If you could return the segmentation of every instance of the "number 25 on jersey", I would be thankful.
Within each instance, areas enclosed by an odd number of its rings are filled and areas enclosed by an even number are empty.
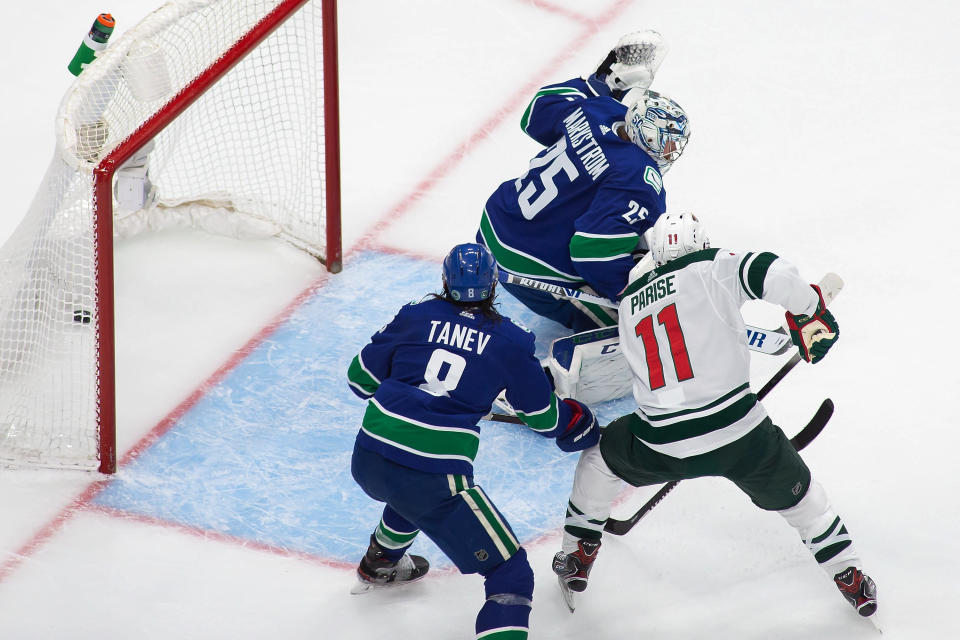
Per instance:
[[[528,220],[532,220],[537,214],[554,200],[560,192],[554,180],[561,171],[565,173],[568,180],[572,182],[578,177],[579,172],[576,166],[567,154],[567,141],[565,137],[544,152],[531,160],[527,172],[514,182],[518,193],[518,202],[522,215]],[[534,170],[546,166],[538,173],[543,186],[543,191],[537,194],[537,188],[534,177],[530,175]],[[524,187],[524,182],[529,177],[529,181]]]

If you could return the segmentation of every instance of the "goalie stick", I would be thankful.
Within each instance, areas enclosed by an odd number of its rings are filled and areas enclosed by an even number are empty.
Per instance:
[[[618,308],[618,303],[609,299],[589,294],[579,290],[552,284],[530,278],[519,276],[500,270],[497,278],[500,282],[546,292],[562,298],[574,300],[614,309]],[[791,339],[788,332],[782,327],[775,329],[764,329],[747,324],[747,345],[751,350],[770,355],[779,355],[785,353],[792,345]]]
[[[623,520],[609,518],[604,527],[604,531],[615,535],[621,536],[627,533],[669,493],[680,483],[679,479],[666,484],[636,512],[628,518]],[[796,450],[800,451],[813,441],[826,425],[833,413],[834,407],[832,400],[827,398],[821,404],[817,411],[811,419],[790,441]]]

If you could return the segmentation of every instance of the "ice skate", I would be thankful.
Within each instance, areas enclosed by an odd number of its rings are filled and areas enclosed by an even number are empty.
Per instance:
[[[868,576],[855,567],[851,566],[834,576],[835,583],[842,594],[862,617],[871,617],[877,610],[877,590],[874,581]]]
[[[351,594],[359,594],[366,593],[375,588],[401,586],[418,580],[425,576],[429,569],[429,562],[423,557],[417,555],[405,554],[399,561],[392,561],[384,557],[385,550],[371,535],[371,541],[366,553],[362,559],[357,570],[358,581],[351,589]]]
[[[553,558],[553,571],[557,574],[561,592],[570,611],[574,612],[576,605],[575,594],[582,592],[586,589],[589,575],[601,544],[600,540],[588,540],[580,539],[577,543],[578,549],[569,555],[559,551]]]

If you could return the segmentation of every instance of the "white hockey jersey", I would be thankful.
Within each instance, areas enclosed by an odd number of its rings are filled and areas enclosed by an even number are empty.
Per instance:
[[[720,249],[708,249],[683,256],[636,278],[623,291],[619,308],[620,345],[634,376],[633,392],[641,419],[633,434],[654,450],[673,457],[684,458],[705,453],[737,440],[759,424],[767,415],[749,385],[750,353],[746,345],[746,331],[740,309],[747,300],[759,298],[777,304],[795,314],[814,314],[819,298],[793,265],[771,253],[735,253]]]

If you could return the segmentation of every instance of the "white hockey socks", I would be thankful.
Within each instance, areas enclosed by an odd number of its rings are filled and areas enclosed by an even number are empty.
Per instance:
[[[822,486],[816,480],[811,480],[811,484],[805,496],[796,506],[779,512],[798,532],[811,553],[830,578],[850,566],[862,567],[861,561],[856,551],[851,538],[842,520],[832,507]]]
[[[598,539],[602,536],[603,528],[610,514],[612,502],[626,484],[611,471],[601,456],[599,445],[583,450],[579,459],[575,473],[573,487],[567,509],[563,536],[562,551],[566,554],[570,554],[578,550],[577,541],[584,538]]]

